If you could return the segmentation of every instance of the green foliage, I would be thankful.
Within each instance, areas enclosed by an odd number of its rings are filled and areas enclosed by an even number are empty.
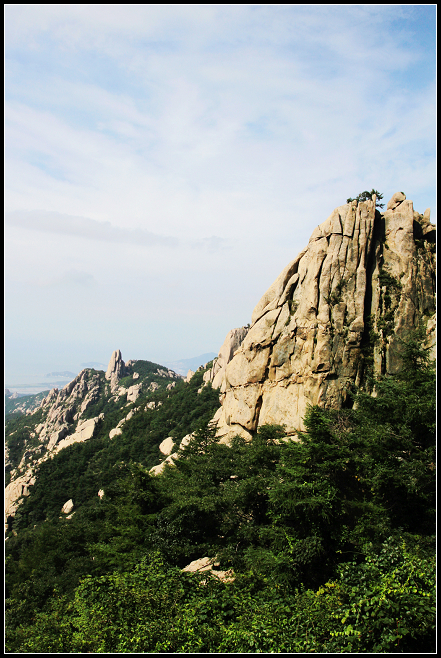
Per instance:
[[[380,286],[386,286],[387,288],[391,288],[397,291],[401,290],[402,286],[400,280],[394,277],[389,273],[386,270],[382,269],[379,275],[379,280]]]
[[[36,424],[41,423],[42,411],[40,410],[30,416],[24,415],[11,415],[6,419],[5,438],[5,443],[7,447],[9,464],[6,470],[7,478],[13,468],[17,468],[22,458],[26,448],[35,446],[39,444],[38,438],[32,435],[32,431]]]
[[[380,298],[380,307],[381,313],[377,320],[377,327],[383,340],[383,347],[385,346],[385,342],[389,336],[393,334],[395,325],[395,311],[400,301],[402,285],[400,280],[392,275],[384,269],[379,272]]]
[[[49,391],[44,391],[37,394],[31,395],[27,395],[17,398],[12,398],[5,396],[5,419],[7,424],[8,420],[23,414],[23,411],[18,411],[18,407],[23,408],[25,412],[28,409],[33,409],[38,406],[44,397],[46,397]]]
[[[162,402],[162,406],[155,410],[139,411],[124,425],[124,433],[115,440],[109,439],[109,433],[117,424],[121,416],[120,405],[113,402],[107,403],[104,419],[97,428],[94,437],[88,441],[75,444],[61,451],[51,459],[40,464],[36,482],[16,513],[14,529],[25,528],[45,520],[58,518],[62,506],[69,498],[73,499],[76,510],[96,498],[98,490],[106,486],[114,478],[114,464],[134,462],[150,467],[158,463],[160,456],[158,445],[170,434],[179,440],[193,431],[204,418],[210,419],[219,405],[218,392],[208,385],[198,394],[198,389],[202,383],[202,373],[196,373],[189,384],[180,383],[171,391],[154,394],[152,399]],[[17,428],[13,443],[19,456],[24,442],[29,440],[29,428],[23,427],[27,421],[25,417],[14,421],[13,427]]]
[[[347,283],[347,282],[343,277],[337,284],[334,289],[328,297],[324,297],[329,306],[333,306],[341,301],[343,290]]]
[[[149,361],[141,360],[137,360],[128,367],[126,367],[128,374],[119,380],[118,385],[127,388],[133,385],[142,382],[145,390],[150,383],[154,382],[158,384],[163,388],[171,381],[168,377],[164,379],[164,375],[158,374],[158,370],[167,371],[169,370],[158,364]],[[135,379],[133,378],[134,373],[138,373],[139,377]],[[178,374],[175,379],[179,379]]]
[[[288,301],[288,305],[289,309],[290,317],[294,315],[299,305],[299,303],[298,302],[291,299],[289,300]],[[287,324],[289,321],[290,320],[287,320]]]
[[[315,589],[302,589],[288,593],[273,585],[257,587],[251,576],[237,576],[233,583],[223,583],[208,573],[190,574],[166,564],[159,553],[149,553],[133,568],[123,573],[114,572],[104,576],[85,576],[69,602],[56,591],[47,611],[36,615],[33,625],[19,627],[7,644],[7,650],[25,652],[129,653],[264,653],[280,653],[429,652],[433,650],[435,635],[434,613],[435,577],[434,547],[428,557],[420,554],[418,543],[409,548],[405,539],[397,536],[389,538],[377,552],[370,550],[363,561],[346,563],[339,568],[336,578]]]
[[[357,200],[358,202],[362,202],[368,200],[372,200],[373,195],[376,194],[376,207],[383,208],[384,204],[377,203],[383,199],[383,195],[373,188],[371,191],[365,191],[359,194],[355,199],[349,198],[347,199],[347,203],[351,203],[352,201]]]
[[[378,552],[369,550],[365,560],[360,564],[354,562],[341,565],[338,579],[341,604],[332,617],[341,623],[340,629],[331,631],[331,639],[328,646],[330,651],[385,653],[402,652],[411,652],[423,653],[432,651],[435,639],[435,558],[434,553],[427,559],[420,556],[416,550],[410,551],[402,537],[389,537]]]
[[[364,461],[372,493],[379,498],[387,509],[391,522],[412,532],[432,534],[434,526],[435,440],[436,407],[435,390],[435,366],[428,359],[428,350],[422,348],[418,338],[411,338],[402,345],[403,368],[396,377],[385,376],[375,382],[376,398],[360,392],[357,397],[357,409],[354,414],[359,428],[358,432],[367,448]]]
[[[415,335],[402,345],[403,370],[397,375],[376,379],[374,397],[358,391],[353,409],[334,411],[311,406],[305,417],[305,430],[295,440],[286,436],[282,426],[261,426],[249,442],[237,436],[229,446],[218,442],[210,420],[218,393],[206,386],[198,395],[203,372],[157,397],[164,402],[156,411],[138,412],[140,419],[113,442],[102,436],[60,452],[40,473],[45,492],[36,486],[18,514],[18,535],[6,541],[7,652],[252,653],[430,652],[434,650],[435,414],[435,370],[421,344],[422,336]],[[171,434],[178,440],[192,431],[194,436],[160,477],[149,475],[150,455],[158,462],[158,442]],[[221,569],[234,568],[235,581],[224,583],[210,573],[190,574],[180,570],[192,560],[203,556],[216,557]],[[77,510],[70,520],[59,519],[61,505],[72,496]],[[132,459],[129,444],[144,443],[141,460]],[[106,491],[101,501],[96,494],[99,487]],[[158,416],[166,427],[154,424]]]

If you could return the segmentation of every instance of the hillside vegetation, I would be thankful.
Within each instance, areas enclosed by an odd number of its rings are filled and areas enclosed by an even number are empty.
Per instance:
[[[6,537],[6,651],[18,653],[159,652],[175,653],[434,652],[435,644],[435,369],[421,345],[421,336],[402,344],[403,370],[370,382],[377,395],[353,391],[353,407],[335,411],[310,406],[299,441],[285,438],[283,426],[262,425],[249,442],[237,436],[229,446],[218,442],[210,419],[219,405],[218,391],[208,385],[201,389],[203,372],[197,372],[188,384],[180,381],[170,390],[156,390],[149,396],[163,405],[139,411],[124,424],[122,434],[111,440],[108,433],[122,415],[116,403],[108,401],[104,409],[91,408],[90,414],[105,413],[92,439],[67,447],[40,465],[36,482],[18,509]],[[179,441],[193,431],[195,437],[179,451],[179,458],[156,477],[148,470],[161,460],[158,444],[169,435]],[[192,574],[181,569],[200,557],[213,558],[214,570]],[[24,433],[31,417],[9,420],[7,435]],[[75,512],[69,519],[59,511],[67,499],[73,498]],[[14,451],[15,439],[8,440],[10,453]]]
[[[14,398],[11,396],[5,395],[5,414],[6,420],[10,416],[23,414],[29,409],[36,409],[40,404],[43,399],[49,392],[48,390],[36,394],[21,396]]]

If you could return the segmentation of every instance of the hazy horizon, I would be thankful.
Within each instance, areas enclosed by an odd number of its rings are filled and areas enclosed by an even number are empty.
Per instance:
[[[90,362],[71,366],[72,371],[69,376],[67,371],[54,372],[42,374],[41,370],[32,372],[25,370],[21,372],[19,376],[20,380],[15,382],[5,380],[5,388],[10,390],[11,393],[17,392],[28,395],[32,395],[55,387],[61,388],[71,381],[80,372],[85,368],[91,368],[106,371],[108,364],[96,362]],[[200,365],[204,365],[215,357],[218,353],[210,352],[183,359],[159,363],[160,365],[168,368],[183,376],[187,375],[189,370],[196,370]],[[129,360],[122,355],[124,362]]]

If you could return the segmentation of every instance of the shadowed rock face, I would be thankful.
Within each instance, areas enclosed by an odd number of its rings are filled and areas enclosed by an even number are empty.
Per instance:
[[[375,199],[362,202],[353,201],[337,208],[326,221],[315,229],[306,248],[285,268],[254,309],[251,327],[232,358],[223,370],[220,386],[222,406],[215,417],[219,424],[218,434],[225,440],[238,433],[246,437],[260,425],[268,423],[284,424],[288,434],[303,428],[302,421],[309,403],[338,409],[346,402],[348,385],[363,385],[368,369],[377,373],[395,373],[399,365],[399,339],[403,338],[424,319],[431,331],[435,309],[435,283],[434,228],[426,214],[414,213],[412,201],[407,200],[402,192],[393,196],[383,216],[375,208]]]

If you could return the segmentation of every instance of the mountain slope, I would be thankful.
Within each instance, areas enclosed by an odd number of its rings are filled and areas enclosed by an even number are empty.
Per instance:
[[[116,351],[112,355],[107,372],[84,369],[63,390],[53,389],[36,408],[28,409],[26,415],[7,422],[5,437],[7,486],[5,493],[5,521],[10,526],[19,504],[29,492],[42,465],[67,448],[91,440],[117,441],[122,453],[128,437],[138,430],[139,434],[134,441],[139,455],[144,458],[153,451],[154,457],[150,458],[151,466],[158,462],[160,457],[158,446],[172,431],[166,410],[160,410],[163,404],[167,409],[167,400],[182,391],[185,384],[179,375],[157,364],[140,360],[123,363],[120,352]],[[206,391],[194,406],[199,411],[204,412],[203,404],[207,397],[209,409],[214,411],[219,405],[217,395]],[[188,428],[188,410],[184,409],[180,420],[173,423],[177,438],[182,439]],[[143,433],[154,421],[161,426],[149,442]],[[180,421],[185,429],[184,433],[179,429]],[[192,391],[196,385],[197,377],[192,384]],[[199,378],[202,385],[202,373]]]

